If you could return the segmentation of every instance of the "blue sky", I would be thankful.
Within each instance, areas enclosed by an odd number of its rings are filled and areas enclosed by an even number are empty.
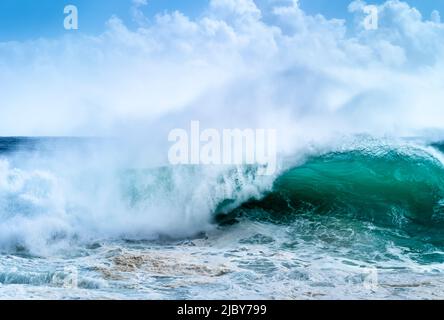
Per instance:
[[[341,18],[345,19],[348,18],[347,8],[351,0],[300,0],[301,7],[308,13],[312,14],[319,13],[323,14],[329,18]],[[412,6],[415,7],[421,11],[425,17],[429,17],[433,10],[437,10],[444,14],[444,1],[440,0],[403,0]],[[369,4],[377,4],[382,3],[385,1],[365,0]]]
[[[132,21],[130,8],[132,0],[31,0],[0,0],[0,41],[18,40],[22,40],[30,38],[49,37],[56,36],[64,32],[63,25],[63,8],[69,4],[73,4],[77,6],[79,11],[79,29],[87,33],[97,33],[102,31],[107,20],[113,15],[117,15],[130,26]],[[179,10],[191,16],[196,15],[205,7],[207,0],[194,0],[190,1],[176,0],[149,0],[149,5],[144,8],[144,11],[147,16],[152,16],[159,12],[174,10]]]
[[[0,41],[23,40],[44,37],[55,37],[65,32],[62,25],[64,5],[73,4],[78,5],[81,31],[87,33],[100,33],[104,28],[105,22],[113,15],[119,16],[129,27],[133,23],[130,10],[132,0],[27,0],[0,0]],[[204,10],[209,0],[149,0],[148,5],[143,9],[146,16],[150,17],[159,12],[178,10],[189,16],[197,16]],[[351,0],[300,0],[301,7],[309,14],[321,13],[330,19],[331,17],[348,19],[347,6]],[[420,9],[424,16],[428,17],[432,10],[436,9],[444,13],[444,1],[436,0],[407,0],[406,2]],[[366,1],[370,3],[379,3],[383,1]]]

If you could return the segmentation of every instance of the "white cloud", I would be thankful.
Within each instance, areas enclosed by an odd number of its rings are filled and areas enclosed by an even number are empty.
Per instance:
[[[117,17],[110,18],[106,31],[100,36],[81,36],[0,44],[0,97],[0,134],[9,135],[113,134],[155,123],[165,129],[189,118],[195,118],[219,126],[277,126],[287,135],[314,136],[340,131],[349,132],[366,131],[380,134],[395,131],[409,133],[429,127],[442,127],[436,114],[443,99],[442,84],[444,26],[435,15],[426,21],[417,10],[402,2],[393,0],[380,5],[380,29],[375,31],[359,29],[347,30],[344,21],[309,15],[301,10],[297,1],[255,2],[251,0],[212,0],[202,16],[192,19],[179,12],[159,14],[150,23],[142,24],[135,30],[131,30]],[[358,19],[362,19],[365,1],[355,1],[349,6]],[[138,10],[147,1],[136,1],[133,6]],[[419,118],[415,113],[420,107],[426,115]]]

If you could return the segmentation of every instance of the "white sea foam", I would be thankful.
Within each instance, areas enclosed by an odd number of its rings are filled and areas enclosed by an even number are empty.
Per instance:
[[[160,235],[175,237],[187,237],[212,228],[212,220],[219,205],[225,204],[221,210],[228,211],[253,198],[259,199],[265,192],[271,189],[274,177],[257,175],[257,168],[241,167],[170,167],[146,169],[132,169],[90,164],[85,167],[59,164],[52,166],[53,157],[46,163],[40,160],[43,169],[16,168],[5,159],[0,161],[0,247],[12,249],[21,245],[34,253],[45,254],[45,249],[50,251],[76,239],[81,241],[102,238],[153,239]]]

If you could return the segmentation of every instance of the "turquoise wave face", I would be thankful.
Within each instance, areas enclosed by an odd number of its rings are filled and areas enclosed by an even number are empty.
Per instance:
[[[444,168],[441,162],[430,153],[421,149],[403,148],[398,149],[382,148],[371,148],[344,152],[335,152],[311,158],[303,165],[288,170],[275,181],[273,191],[259,201],[251,201],[234,211],[229,217],[245,215],[251,218],[269,220],[279,224],[292,221],[301,215],[309,215],[313,217],[332,216],[344,221],[352,219],[361,222],[369,222],[376,226],[405,231],[412,237],[444,246],[444,238],[442,234],[444,230]],[[220,221],[227,222],[227,217],[219,217]]]

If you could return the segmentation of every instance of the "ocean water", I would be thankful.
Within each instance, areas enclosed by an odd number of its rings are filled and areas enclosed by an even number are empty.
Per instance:
[[[0,138],[0,298],[5,299],[362,299],[444,299],[444,157],[442,144],[418,139],[393,141],[357,138],[346,144],[284,160],[280,171],[274,176],[258,176],[256,167],[184,167],[131,165],[117,159],[115,148],[100,140],[73,138]]]

